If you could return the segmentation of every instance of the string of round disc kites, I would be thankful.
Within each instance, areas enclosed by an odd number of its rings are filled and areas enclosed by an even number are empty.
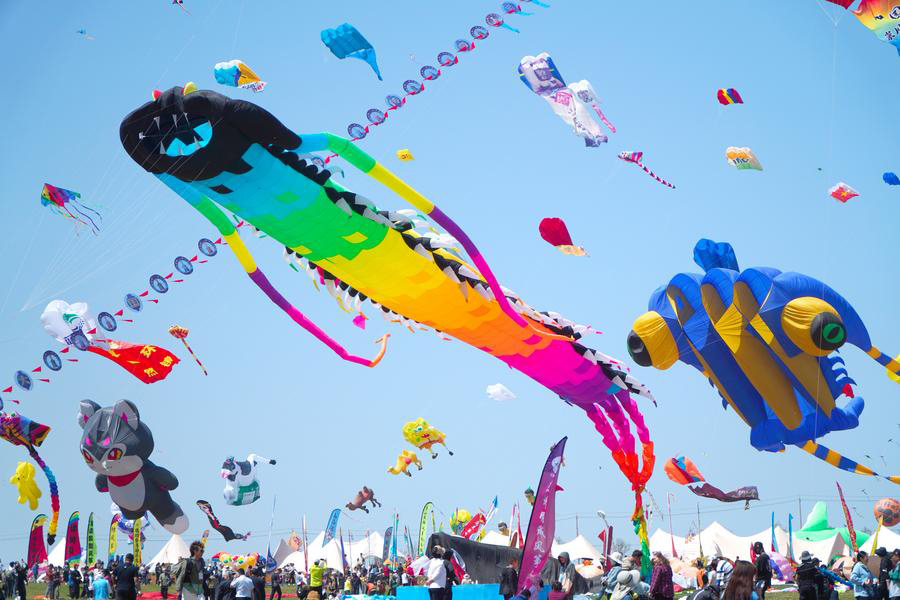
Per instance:
[[[487,27],[480,25],[470,27],[469,34],[474,41],[461,38],[454,41],[455,53],[441,50],[435,58],[439,66],[427,65],[420,68],[419,75],[422,81],[415,79],[406,79],[402,85],[403,94],[388,94],[385,98],[386,109],[372,108],[366,111],[367,125],[356,122],[350,123],[345,130],[352,141],[362,140],[371,132],[371,128],[379,126],[387,121],[391,112],[402,107],[409,97],[421,94],[426,88],[425,82],[437,80],[443,74],[440,67],[447,68],[459,63],[459,54],[474,50],[477,42],[487,39],[491,33]],[[519,34],[519,30],[508,25],[499,13],[490,13],[485,16],[485,24],[494,28],[503,28]],[[522,11],[521,7],[511,2],[503,2],[502,9],[505,13],[526,16],[534,14]],[[547,4],[525,0],[538,6],[549,7]],[[337,155],[331,154],[324,160],[327,163]]]

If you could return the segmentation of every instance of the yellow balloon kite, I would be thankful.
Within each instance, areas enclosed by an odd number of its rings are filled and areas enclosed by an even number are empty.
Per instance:
[[[397,158],[402,161],[410,161],[415,160],[409,149],[401,149],[396,152]]]
[[[422,470],[423,466],[422,463],[415,453],[405,450],[404,449],[398,457],[395,465],[387,469],[388,472],[395,475],[402,473],[410,477],[413,475],[408,470],[413,463],[417,466],[418,470]]]
[[[431,454],[432,459],[437,458],[437,453],[433,450],[432,445],[439,444],[444,446],[452,457],[453,452],[448,449],[445,443],[445,437],[444,433],[436,429],[423,419],[420,418],[414,421],[406,423],[403,428],[403,433],[404,439],[421,450],[428,450]]]
[[[38,500],[42,495],[41,491],[34,480],[36,472],[34,466],[26,462],[19,462],[14,475],[9,479],[9,483],[18,486],[18,504],[25,504],[27,500],[30,510],[36,510],[38,507]]]

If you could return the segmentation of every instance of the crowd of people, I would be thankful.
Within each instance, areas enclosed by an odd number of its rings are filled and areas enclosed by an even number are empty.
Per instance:
[[[27,569],[23,563],[12,562],[0,572],[0,600],[27,600],[26,583],[40,580],[46,584],[46,599],[59,600],[61,587],[67,590],[69,600],[92,598],[96,600],[136,600],[142,586],[156,583],[163,599],[194,600],[267,600],[282,600],[282,587],[294,586],[298,600],[327,600],[351,595],[396,596],[398,587],[413,585],[426,586],[430,600],[452,600],[454,585],[472,583],[450,549],[435,545],[419,575],[414,574],[410,558],[402,564],[366,564],[360,559],[354,567],[330,568],[323,559],[314,562],[307,573],[288,565],[266,573],[260,565],[247,570],[204,560],[204,545],[196,541],[189,546],[190,557],[171,565],[135,565],[132,554],[104,565],[101,561],[90,567],[66,566]],[[870,571],[868,554],[858,551],[848,582],[839,573],[827,569],[807,551],[802,552],[794,577],[801,600],[837,600],[836,582],[851,584],[855,600],[900,600],[900,550],[876,549],[877,573]],[[761,542],[753,545],[753,561],[731,560],[720,555],[695,561],[698,588],[689,600],[764,600],[773,580],[772,564]],[[650,560],[653,569],[642,575],[643,552],[637,550],[627,557],[616,551],[609,556],[610,567],[595,584],[603,600],[674,600],[673,569],[665,555],[655,551]],[[550,586],[548,600],[572,600],[575,595],[588,593],[590,586],[577,570],[568,553],[562,552],[557,559],[550,558],[541,573],[540,587]],[[514,558],[498,575],[503,600],[531,600],[532,590],[519,591],[518,564]]]

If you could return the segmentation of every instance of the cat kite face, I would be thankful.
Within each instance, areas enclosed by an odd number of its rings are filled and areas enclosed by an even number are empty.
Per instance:
[[[154,446],[152,434],[147,426],[141,422],[137,406],[127,400],[122,400],[111,407],[102,408],[95,402],[85,399],[80,405],[78,421],[83,430],[81,445],[81,453],[88,467],[100,475],[118,477],[129,475],[140,471],[152,451]]]

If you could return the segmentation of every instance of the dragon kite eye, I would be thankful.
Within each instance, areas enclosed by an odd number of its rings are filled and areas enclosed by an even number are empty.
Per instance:
[[[792,300],[785,305],[781,317],[781,323],[785,332],[792,342],[805,353],[814,356],[825,356],[838,349],[847,341],[847,332],[840,316],[832,306],[819,298],[811,297],[800,297]]]
[[[664,370],[669,368],[677,361],[679,356],[676,342],[665,320],[656,311],[651,311],[642,315],[635,320],[632,331],[628,334],[627,343],[628,351],[632,358],[637,364],[647,367],[652,366],[658,369]]]
[[[824,350],[834,350],[840,347],[844,342],[846,338],[846,332],[838,317],[830,313],[821,313],[814,318],[810,332],[813,340],[816,345]]]
[[[85,460],[86,463],[90,465],[94,462],[94,460],[92,456],[86,449],[82,449],[82,455]]]
[[[109,460],[116,461],[120,459],[123,455],[123,451],[119,448],[114,448],[108,453],[107,458]]]

